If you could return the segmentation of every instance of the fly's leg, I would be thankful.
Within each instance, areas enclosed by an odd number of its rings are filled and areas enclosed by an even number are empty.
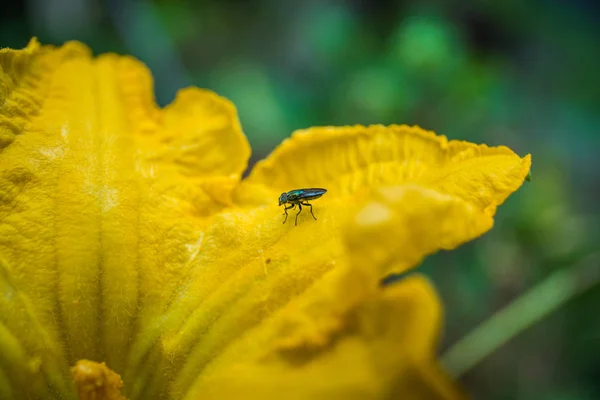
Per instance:
[[[284,215],[286,216],[283,222],[284,225],[286,221],[288,216],[287,210],[290,209],[292,209],[296,206],[293,204],[289,206],[284,206]]]
[[[301,203],[302,205],[309,206],[310,208],[311,215],[312,215],[315,220],[317,220],[313,213],[312,206],[310,203],[306,202],[305,203]]]
[[[297,220],[298,216],[301,212],[302,211],[302,207],[300,203],[298,203],[299,210],[297,214],[296,213],[295,224],[297,227]]]

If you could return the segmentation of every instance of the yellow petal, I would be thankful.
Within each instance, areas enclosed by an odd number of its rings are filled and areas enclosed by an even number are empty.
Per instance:
[[[174,103],[166,107],[162,116],[163,125],[156,138],[156,142],[147,138],[139,144],[144,146],[145,158],[156,168],[166,174],[181,175],[187,178],[204,177],[208,178],[225,177],[235,174],[239,177],[246,167],[250,154],[249,144],[242,132],[237,116],[236,110],[232,103],[210,91],[196,88],[188,88],[179,91]],[[145,90],[151,87],[145,84]]]
[[[480,209],[492,217],[495,213],[496,207],[504,202],[506,198],[520,187],[529,174],[531,165],[531,155],[520,158],[506,146],[492,147],[461,141],[449,141],[447,148],[448,161],[443,169],[430,179],[427,185],[443,193],[459,197]]]
[[[278,398],[283,392],[288,399],[367,399],[390,398],[429,399],[460,399],[463,395],[436,366],[433,355],[438,336],[440,312],[439,302],[434,292],[425,279],[415,276],[383,290],[367,287],[360,274],[350,279],[351,271],[346,274],[330,273],[321,281],[285,306],[248,335],[242,336],[212,360],[194,381],[185,398],[233,399],[242,395],[249,399]],[[343,296],[348,294],[352,301],[343,302]]]
[[[348,336],[358,354],[347,354],[349,358],[364,356],[380,357],[379,352],[368,343],[367,333],[355,334],[348,326],[358,308],[366,320],[365,329],[373,323],[369,316],[375,303],[396,301],[396,296],[382,294],[378,287],[382,267],[368,261],[362,264],[347,261],[362,257],[363,248],[356,247],[349,256],[342,240],[344,231],[337,224],[345,210],[325,203],[316,210],[319,220],[314,222],[309,214],[298,226],[281,224],[282,218],[275,206],[255,208],[251,210],[233,209],[216,216],[199,244],[197,263],[182,279],[177,298],[153,328],[140,333],[140,338],[132,348],[132,364],[137,366],[124,380],[138,382],[130,393],[132,398],[147,398],[163,390],[164,396],[178,398],[187,394],[192,397],[196,390],[206,396],[205,387],[218,388],[220,384],[212,382],[211,371],[215,369],[233,379],[229,372],[235,370],[235,365],[244,365],[256,380],[245,382],[248,387],[260,386],[268,376],[292,387],[305,388],[300,394],[307,398],[323,389],[322,394],[345,393],[345,384],[354,377],[351,373],[328,388],[313,380],[327,368],[336,370],[349,363],[344,354],[336,354],[334,360],[324,361],[319,356],[329,357],[330,353],[314,353],[314,369],[305,375],[300,371],[295,375],[296,362],[263,365],[261,357],[267,352],[306,351],[306,356],[340,336]],[[419,361],[397,369],[396,381],[412,374],[420,376],[422,388],[439,385],[451,393],[457,392],[433,363],[433,341],[439,321],[439,305],[429,286],[425,285],[426,304],[417,306],[428,319],[427,328],[400,313],[394,316],[392,311],[371,318],[383,320],[393,319],[406,328],[413,325],[421,332],[409,340],[425,340],[425,344],[410,343],[411,351],[419,348]],[[363,389],[375,396],[391,389],[380,379],[376,379],[379,365],[360,370]],[[398,354],[397,363],[402,363],[407,344],[399,339],[397,351],[393,346],[389,352]],[[374,338],[400,333],[383,331],[371,332]],[[270,388],[266,387],[257,391],[265,396]],[[400,223],[407,224],[411,219],[397,218]],[[402,225],[405,231],[411,231],[411,225]],[[452,395],[435,398],[457,398]],[[436,311],[428,314],[427,307]],[[276,373],[271,369],[282,368]]]
[[[385,265],[380,271],[383,276],[392,272],[401,272],[418,265],[424,256],[440,249],[451,249],[486,232],[491,229],[496,208],[509,195],[519,188],[528,174],[531,162],[529,155],[522,159],[506,147],[491,147],[459,141],[451,141],[415,126],[366,126],[313,128],[295,133],[292,138],[285,141],[264,161],[259,162],[235,194],[237,204],[249,207],[258,207],[275,201],[279,193],[295,188],[324,187],[329,191],[314,203],[322,216],[315,230],[323,229],[338,237],[350,229],[350,243],[365,250],[357,256],[360,262],[377,260],[377,265]],[[368,191],[373,187],[389,187],[397,186],[388,193],[375,193],[373,198]],[[346,220],[357,212],[359,207],[364,207],[358,219],[350,223],[354,228],[348,228]]]
[[[2,99],[2,106],[0,110],[0,151],[12,143],[23,131],[32,118],[38,115],[46,94],[51,86],[51,81],[45,78],[51,75],[56,65],[70,60],[89,55],[89,50],[84,46],[77,43],[68,43],[57,52],[48,47],[41,47],[37,39],[32,39],[26,48],[22,50],[0,49],[0,99]]]
[[[419,264],[425,256],[441,249],[450,250],[487,232],[493,225],[492,216],[459,197],[447,195],[434,190],[412,184],[387,187],[374,191],[367,199],[363,200],[362,206],[347,228],[347,245],[354,250],[353,263],[359,265],[370,263],[381,267],[380,274],[384,276],[393,273],[400,273]]]
[[[394,320],[415,328],[415,336],[398,335],[411,343],[399,342],[396,348],[389,343],[388,352],[398,357],[396,366],[389,369],[399,374],[392,379],[398,387],[390,388],[376,364],[348,372],[346,367],[365,364],[353,359],[363,353],[383,361],[385,357],[362,336],[349,328],[350,315],[364,309],[364,314],[377,319],[371,305],[388,298],[384,294],[395,289],[376,290],[379,279],[391,272],[400,272],[419,263],[424,256],[441,248],[450,249],[487,231],[493,224],[492,217],[462,199],[415,185],[404,185],[379,189],[363,199],[362,208],[347,226],[338,224],[349,211],[333,201],[318,203],[319,220],[314,223],[309,217],[296,227],[280,225],[280,220],[268,216],[274,206],[221,214],[207,235],[199,260],[204,268],[197,271],[182,288],[181,299],[167,314],[162,336],[153,336],[148,342],[161,341],[161,349],[151,357],[147,373],[152,374],[161,359],[168,360],[155,376],[155,380],[173,373],[172,396],[232,397],[240,393],[257,393],[257,397],[273,395],[284,388],[302,398],[349,396],[348,390],[360,397],[376,397],[394,390],[413,393],[414,398],[427,398],[426,391],[436,393],[433,398],[461,398],[459,392],[433,361],[434,345],[439,317],[439,309],[430,316],[425,306],[419,305],[420,315],[430,319],[428,329],[405,315],[381,317],[381,320]],[[333,355],[328,347],[346,335],[355,346]],[[310,359],[299,367],[296,360],[279,357],[291,351],[297,357]],[[336,370],[340,380],[318,380],[329,370]],[[370,333],[380,341],[388,332],[380,331]],[[426,298],[435,298],[429,287]],[[416,354],[408,356],[402,352],[415,350]],[[340,241],[346,235],[346,247]],[[365,326],[376,325],[372,319]],[[418,297],[411,292],[409,298]],[[350,266],[344,267],[347,258]]]
[[[520,158],[507,147],[491,147],[459,141],[449,141],[444,137],[419,128],[402,125],[375,126],[327,127],[312,128],[295,132],[290,139],[286,140],[266,159],[256,164],[246,184],[264,185],[277,193],[297,188],[316,187],[327,187],[329,197],[342,197],[368,187],[415,183],[438,190],[443,193],[457,196],[493,214],[496,206],[519,187],[529,172],[530,157]]]
[[[28,354],[48,343],[55,347],[64,341],[65,355],[57,351],[60,379],[68,379],[67,365],[84,358],[103,361],[117,371],[124,372],[132,338],[170,302],[180,282],[180,273],[187,270],[197,253],[197,244],[210,215],[222,209],[245,168],[249,154],[249,146],[241,131],[233,104],[211,92],[197,89],[182,89],[173,104],[162,110],[156,107],[152,94],[151,77],[147,68],[135,59],[108,54],[93,60],[85,45],[71,42],[60,48],[41,47],[34,39],[24,51],[5,49],[0,51],[0,163],[0,253],[11,270],[12,285],[24,294],[31,306],[30,320],[37,320],[46,339],[29,340],[23,326],[8,315],[4,326],[23,348],[23,362],[29,362]],[[39,371],[55,371],[45,356],[40,358]],[[59,392],[68,397],[73,388],[67,382]]]
[[[33,397],[48,390],[55,393],[69,393],[70,389],[67,366],[62,346],[57,332],[40,319],[36,309],[29,296],[22,291],[15,282],[14,272],[0,259],[0,375],[5,375],[8,381],[6,385],[0,385],[12,393],[0,397],[4,399]]]
[[[134,370],[124,376],[126,382],[133,376],[139,383],[133,390],[131,398],[146,398],[162,388],[169,388],[169,382],[174,379],[178,380],[173,389],[173,397],[184,393],[206,363],[239,335],[254,327],[285,302],[301,293],[326,272],[334,268],[343,251],[340,238],[324,230],[310,231],[315,226],[303,225],[293,234],[293,224],[282,225],[279,210],[275,207],[250,210],[230,210],[215,217],[211,225],[196,243],[196,256],[187,269],[182,271],[177,295],[164,316],[156,321],[156,325],[142,332],[131,350],[131,364]],[[303,233],[311,232],[311,240],[298,240]]]

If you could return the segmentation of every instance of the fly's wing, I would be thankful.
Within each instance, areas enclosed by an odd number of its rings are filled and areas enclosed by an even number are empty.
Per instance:
[[[288,201],[296,201],[316,199],[320,197],[328,191],[326,189],[318,188],[307,188],[305,189],[299,189],[293,190],[287,193]]]

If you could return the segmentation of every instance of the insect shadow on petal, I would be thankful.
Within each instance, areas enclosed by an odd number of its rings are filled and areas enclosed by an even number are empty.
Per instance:
[[[298,216],[302,211],[302,205],[310,207],[311,216],[316,220],[312,209],[312,205],[307,201],[318,199],[328,191],[322,188],[306,188],[304,189],[298,189],[292,190],[286,193],[282,193],[279,199],[279,206],[284,205],[284,212],[285,218],[283,222],[285,225],[288,215],[287,209],[294,209],[297,205],[299,209],[295,219],[295,225],[297,225]]]

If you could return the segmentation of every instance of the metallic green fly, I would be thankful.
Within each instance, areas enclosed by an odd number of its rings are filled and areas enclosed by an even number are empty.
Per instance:
[[[317,199],[327,192],[327,189],[317,188],[307,188],[305,189],[300,189],[292,190],[286,193],[282,193],[279,199],[279,206],[284,205],[284,213],[286,217],[283,222],[285,225],[288,215],[287,210],[292,209],[297,205],[299,209],[295,219],[295,225],[297,225],[297,219],[302,210],[302,205],[310,207],[311,216],[316,220],[312,210],[312,205],[307,201]],[[289,203],[289,206],[285,205]]]

